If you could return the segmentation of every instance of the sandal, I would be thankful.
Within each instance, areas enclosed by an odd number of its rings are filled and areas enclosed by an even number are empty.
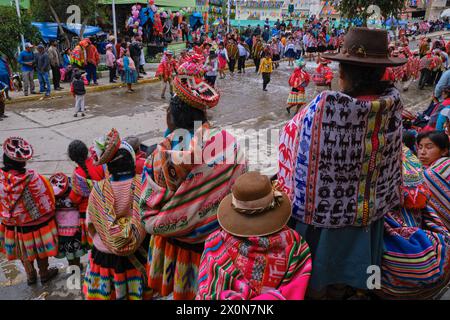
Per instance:
[[[48,268],[46,272],[45,271],[45,275],[40,275],[41,283],[45,283],[56,277],[58,274],[58,269],[55,267],[51,267],[53,268]]]

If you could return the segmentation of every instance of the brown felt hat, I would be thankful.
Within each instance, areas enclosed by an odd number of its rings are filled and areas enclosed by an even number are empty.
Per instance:
[[[222,228],[229,233],[235,236],[242,237],[265,236],[278,232],[287,224],[291,215],[291,205],[288,196],[284,193],[273,190],[271,183],[268,177],[264,176],[257,172],[249,172],[239,177],[236,181],[232,189],[232,193],[223,199],[218,208],[218,221]]]
[[[323,54],[322,56],[327,59],[355,65],[380,67],[397,66],[405,64],[408,60],[403,58],[399,58],[389,57],[388,44],[388,36],[386,30],[372,29],[366,28],[352,27],[346,35],[341,53],[335,54]]]

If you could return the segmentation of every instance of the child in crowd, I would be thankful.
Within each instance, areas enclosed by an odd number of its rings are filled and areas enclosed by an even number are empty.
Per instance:
[[[165,95],[167,87],[169,85],[170,95],[173,96],[173,88],[172,84],[173,78],[176,72],[177,66],[176,60],[173,57],[174,53],[170,50],[165,51],[165,52],[161,62],[158,67],[156,73],[156,77],[159,77],[162,85],[161,98],[165,100]]]
[[[215,87],[215,83],[217,78],[218,70],[218,62],[217,55],[215,51],[211,50],[207,59],[205,63],[205,71],[206,69],[205,77],[205,81],[213,87]]]
[[[75,110],[74,117],[77,117],[79,112],[81,112],[81,116],[84,117],[85,115],[85,97],[86,93],[85,84],[82,78],[82,73],[78,71],[75,71],[74,76],[74,78],[71,85],[71,92],[75,98]]]
[[[116,60],[115,56],[113,52],[113,46],[112,44],[108,44],[106,47],[106,64],[109,70],[109,75],[110,83],[115,83],[116,67]]]
[[[266,50],[264,54],[264,56],[261,62],[258,74],[262,74],[263,82],[263,91],[267,91],[267,86],[270,82],[271,74],[273,71],[273,63],[272,61],[270,52]]]
[[[71,190],[71,183],[70,178],[63,173],[57,173],[52,175],[49,180],[53,188],[56,202],[56,220],[58,227],[58,259],[67,258],[68,264],[83,267],[80,263],[80,258],[87,253],[81,244],[82,233],[79,219],[80,215],[76,207],[72,202],[69,197]]]

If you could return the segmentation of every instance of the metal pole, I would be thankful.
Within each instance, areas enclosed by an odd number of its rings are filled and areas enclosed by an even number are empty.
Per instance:
[[[230,31],[230,22],[231,6],[231,0],[228,0],[227,3],[227,33],[231,32]]]
[[[113,27],[115,40],[115,44],[117,44],[117,28],[116,17],[115,4],[115,0],[112,0],[112,6],[113,22]]]
[[[20,7],[19,0],[15,0],[17,13],[19,21],[20,25],[21,23],[21,18]],[[25,50],[25,42],[23,34],[21,34],[21,39],[23,50]]]

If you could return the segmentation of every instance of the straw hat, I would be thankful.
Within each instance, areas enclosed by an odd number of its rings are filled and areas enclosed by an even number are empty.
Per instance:
[[[268,177],[264,176],[257,172],[249,172],[239,177],[236,181],[232,189],[232,193],[223,199],[218,208],[218,221],[222,228],[229,233],[235,236],[242,237],[265,236],[278,232],[287,224],[291,215],[291,205],[288,196],[284,193],[273,190],[271,183]]]
[[[357,65],[378,67],[399,66],[404,64],[409,60],[402,58],[389,57],[388,42],[387,31],[385,30],[352,27],[345,37],[342,53],[333,54],[323,54],[324,58],[345,63]]]

